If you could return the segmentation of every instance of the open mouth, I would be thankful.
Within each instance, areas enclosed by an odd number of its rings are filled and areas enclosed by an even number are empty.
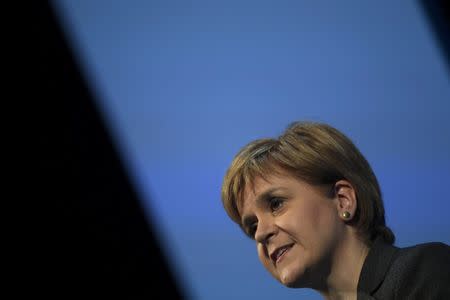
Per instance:
[[[292,248],[293,244],[288,245],[284,246],[283,246],[275,250],[270,256],[274,264],[276,264],[280,262],[288,251]]]

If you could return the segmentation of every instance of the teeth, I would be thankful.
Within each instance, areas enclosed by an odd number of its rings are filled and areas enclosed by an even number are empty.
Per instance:
[[[280,256],[286,252],[288,248],[286,247],[281,249],[280,249],[277,254],[277,261],[279,257],[282,257]]]

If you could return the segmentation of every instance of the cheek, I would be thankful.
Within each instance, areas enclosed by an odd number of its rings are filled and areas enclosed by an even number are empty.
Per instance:
[[[317,213],[309,207],[305,206],[304,207],[293,209],[286,213],[283,217],[278,220],[278,226],[288,233],[296,238],[299,238],[306,233],[311,231],[312,228],[317,227],[313,224],[317,222]]]
[[[317,205],[317,203],[312,202],[310,203],[306,203],[302,206],[288,212],[285,217],[279,220],[278,226],[282,228],[297,240],[300,244],[305,243],[310,239],[320,238],[322,234],[334,227],[335,219],[335,211],[328,205]]]

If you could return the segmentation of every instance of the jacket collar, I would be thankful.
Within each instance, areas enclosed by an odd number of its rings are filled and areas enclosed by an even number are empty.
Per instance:
[[[386,274],[392,263],[399,248],[385,243],[381,237],[377,237],[369,251],[362,268],[357,287],[358,293],[360,293],[368,295],[372,295],[380,286],[384,279]]]

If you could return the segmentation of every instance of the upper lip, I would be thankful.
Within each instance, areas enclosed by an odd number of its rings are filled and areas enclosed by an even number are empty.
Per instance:
[[[282,246],[281,246],[277,248],[271,252],[270,257],[273,263],[275,264],[279,256],[285,249],[289,249],[294,244],[287,244]]]

